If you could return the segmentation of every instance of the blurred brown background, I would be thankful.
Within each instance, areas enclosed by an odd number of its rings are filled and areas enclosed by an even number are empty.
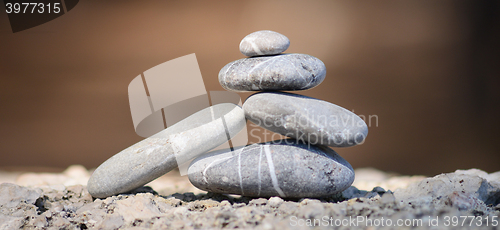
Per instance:
[[[82,1],[65,15],[47,23],[18,33],[12,33],[5,10],[0,12],[0,141],[0,168],[27,166],[64,168],[72,164],[82,164],[89,168],[95,167],[114,154],[142,139],[134,131],[128,103],[127,88],[132,79],[146,70],[166,61],[192,53],[196,53],[207,90],[223,90],[217,79],[218,71],[227,63],[244,57],[238,50],[239,41],[249,33],[265,29],[280,32],[292,40],[288,53],[304,53],[319,57],[327,66],[327,78],[316,88],[298,93],[335,103],[361,115],[377,115],[378,127],[372,122],[366,142],[360,146],[335,150],[355,167],[371,167],[406,174],[421,174],[432,175],[457,169],[478,168],[491,172],[500,170],[499,111],[500,107],[499,48],[499,5],[496,1],[251,1]],[[242,93],[243,100],[251,94]]]

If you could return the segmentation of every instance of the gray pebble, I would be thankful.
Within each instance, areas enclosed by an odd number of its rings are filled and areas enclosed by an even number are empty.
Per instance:
[[[222,206],[231,207],[232,206],[230,202],[226,200],[224,200],[220,202],[221,207]]]
[[[262,92],[250,96],[243,105],[246,118],[254,123],[271,131],[290,137],[313,144],[327,145],[334,147],[348,147],[363,143],[368,133],[368,128],[365,122],[357,115],[341,107],[334,104],[313,98],[295,94],[276,92]]]
[[[299,203],[300,206],[303,206],[316,203],[320,203],[322,202],[316,199],[315,199],[304,198],[300,200]]]
[[[265,205],[267,204],[268,200],[264,198],[257,198],[259,199],[254,199],[249,202],[250,205],[258,206]]]
[[[396,203],[396,201],[394,195],[389,193],[384,193],[381,198],[380,202],[382,203],[380,204],[388,205],[392,205]]]
[[[268,203],[270,207],[274,208],[278,208],[284,201],[279,197],[272,197],[270,198]]]
[[[323,146],[316,146],[300,143],[292,139],[285,139],[276,141],[251,145],[237,148],[233,151],[227,150],[215,151],[199,157],[192,162],[188,169],[188,177],[192,184],[202,190],[218,193],[231,194],[237,194],[252,197],[269,197],[273,196],[297,198],[304,197],[323,197],[341,192],[349,187],[354,179],[354,172],[350,164],[330,148]]]
[[[371,192],[377,193],[381,195],[382,195],[386,192],[385,189],[381,188],[383,187],[377,186],[373,188]]]
[[[280,54],[282,55],[247,58],[234,61],[228,64],[221,69],[219,73],[219,81],[223,88],[234,91],[250,91],[273,90],[304,90],[312,88],[320,84],[324,79],[326,75],[326,67],[322,61],[312,56],[304,54]]]
[[[272,55],[279,54],[285,51],[289,47],[290,43],[289,39],[285,36],[279,33],[272,31],[266,30],[251,33],[241,40],[239,48],[242,54],[246,56],[250,56]]]
[[[233,104],[225,103],[213,106],[200,111],[190,116],[170,127],[142,141],[137,143],[115,155],[99,166],[93,173],[88,182],[88,191],[93,197],[102,198],[129,191],[142,186],[147,183],[168,172],[191,159],[222,144],[228,140],[228,136],[234,136],[247,125],[242,109],[238,106]]]

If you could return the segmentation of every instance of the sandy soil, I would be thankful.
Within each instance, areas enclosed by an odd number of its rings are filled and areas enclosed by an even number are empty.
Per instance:
[[[489,174],[477,169],[462,170],[429,178],[422,176],[401,176],[367,168],[356,170],[356,179],[352,187],[338,195],[319,199],[308,199],[290,200],[277,197],[265,198],[253,198],[230,195],[207,193],[192,186],[186,176],[180,176],[178,171],[170,172],[145,186],[127,194],[122,194],[104,199],[94,199],[87,193],[85,185],[92,171],[75,164],[61,173],[44,173],[0,171],[0,229],[148,229],[152,228],[197,229],[241,228],[246,229],[304,229],[317,228],[364,229],[368,227],[375,229],[392,229],[396,227],[427,229],[436,225],[441,227],[478,228],[499,229],[500,201],[500,172]]]

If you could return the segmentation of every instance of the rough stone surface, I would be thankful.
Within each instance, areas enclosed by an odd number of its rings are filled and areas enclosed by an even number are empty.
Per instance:
[[[31,189],[14,184],[10,183],[2,183],[0,187],[0,206],[4,208],[13,208],[18,206],[22,203],[29,204],[34,204],[39,197],[42,192],[41,189]]]
[[[315,146],[299,143],[291,138],[277,141],[257,144],[237,148],[233,151],[229,150],[215,151],[199,157],[192,162],[188,169],[188,176],[192,184],[202,190],[218,193],[229,194],[235,194],[253,197],[269,197],[273,196],[288,197],[323,197],[338,193],[348,188],[354,180],[354,172],[351,165],[330,148],[322,146]]]
[[[272,31],[266,30],[251,33],[241,40],[239,48],[242,54],[246,56],[250,56],[272,55],[279,54],[285,51],[289,47],[290,43],[289,39],[285,36],[279,33]]]
[[[95,197],[102,198],[129,191],[142,186],[147,183],[170,171],[179,165],[201,154],[222,144],[227,141],[227,135],[234,136],[245,127],[246,123],[242,109],[237,105],[225,103],[213,106],[200,111],[164,130],[142,141],[135,144],[110,158],[98,167],[93,173],[88,182],[88,191]]]
[[[83,186],[46,186],[31,188],[4,183],[0,185],[0,229],[162,229],[337,229],[499,229],[498,225],[492,225],[492,218],[500,218],[500,204],[497,202],[487,205],[478,197],[485,195],[494,197],[495,193],[488,192],[472,193],[470,199],[458,199],[453,191],[461,193],[460,181],[454,179],[442,184],[435,184],[436,187],[444,185],[441,196],[430,196],[433,201],[427,202],[410,203],[403,198],[403,203],[397,199],[398,195],[381,187],[363,191],[351,186],[340,195],[316,199],[293,199],[274,197],[268,199],[230,196],[212,193],[166,193],[158,195],[152,189],[142,189],[140,193],[124,194],[101,199],[93,199]],[[470,180],[477,181],[487,180],[483,185],[489,184],[494,188],[500,188],[498,177],[500,172],[489,174],[480,170],[462,170],[438,176],[439,180],[446,176],[452,178],[466,175]],[[375,226],[364,221],[351,225],[349,220],[362,217],[374,220],[391,220],[393,226]],[[329,219],[345,221],[338,225],[319,225],[317,220],[325,217]],[[416,197],[423,192],[416,182],[415,186],[401,190]],[[394,226],[399,219],[413,221],[409,226]],[[457,218],[457,224],[445,226],[445,219]],[[429,221],[434,221],[439,218],[438,226],[429,227]],[[459,202],[443,202],[439,205],[433,205],[439,200],[451,200]],[[463,216],[468,216],[467,222],[462,224]],[[387,174],[384,178],[393,178],[395,175]],[[171,186],[176,187],[178,183],[174,182]],[[16,206],[4,206],[8,203]],[[483,200],[491,200],[487,196]],[[471,225],[471,217],[475,217]]]
[[[481,171],[483,175],[477,175],[477,170],[470,170],[468,171],[458,170],[455,173],[441,174],[434,177],[425,179],[417,183],[412,184],[406,189],[399,189],[394,192],[396,199],[400,202],[404,202],[422,205],[431,205],[441,207],[449,205],[453,205],[461,209],[466,210],[472,208],[483,211],[480,207],[487,205],[497,205],[500,201],[500,182],[498,179],[487,181],[488,174]],[[495,178],[493,176],[488,178]]]
[[[341,107],[328,102],[313,98],[295,94],[278,92],[262,92],[250,96],[243,105],[246,118],[256,124],[269,130],[283,135],[314,144],[326,145],[336,147],[348,147],[363,143],[368,133],[368,128],[365,122],[357,115]]]
[[[281,54],[281,55],[246,58],[234,61],[228,64],[221,69],[219,73],[219,82],[225,90],[238,91],[251,91],[274,90],[304,90],[312,88],[320,84],[324,79],[326,75],[326,67],[322,61],[312,56],[304,54]]]

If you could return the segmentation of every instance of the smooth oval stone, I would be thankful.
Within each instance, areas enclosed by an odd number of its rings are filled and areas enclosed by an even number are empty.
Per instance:
[[[227,103],[223,103],[202,110],[192,115],[160,132],[133,145],[113,156],[100,165],[93,173],[88,182],[87,188],[92,197],[103,198],[132,190],[136,188],[140,187],[175,168],[179,165],[228,141],[228,136],[233,136],[243,129],[246,125],[243,111],[239,106]]]
[[[290,43],[289,39],[285,36],[279,33],[272,31],[267,30],[263,30],[252,33],[243,38],[239,46],[241,53],[245,55],[250,57],[255,56],[280,54],[289,48]]]
[[[368,128],[364,120],[355,114],[341,107],[331,103],[310,97],[290,93],[272,92],[262,92],[250,96],[243,105],[246,118],[254,123],[271,131],[290,137],[314,144],[326,145],[334,147],[348,147],[363,143],[368,133]]]
[[[350,164],[331,149],[325,146],[316,146],[303,143],[293,139],[285,139],[271,142],[250,145],[232,150],[223,150],[211,152],[196,158],[190,165],[188,169],[188,176],[191,183],[199,189],[216,193],[235,194],[253,197],[267,197],[276,196],[293,198],[310,197],[323,197],[339,193],[348,188],[354,182],[354,172]]]
[[[221,69],[219,73],[219,81],[223,88],[234,91],[250,91],[273,90],[303,90],[312,88],[320,84],[324,79],[326,75],[326,67],[322,61],[312,56],[304,54],[282,54],[274,56],[264,56],[248,58],[237,60],[228,64]]]

